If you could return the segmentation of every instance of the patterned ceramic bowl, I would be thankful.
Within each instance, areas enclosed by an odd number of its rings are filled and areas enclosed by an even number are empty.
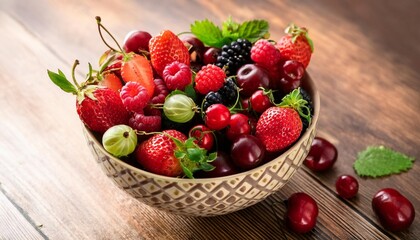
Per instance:
[[[289,149],[281,155],[269,162],[252,170],[224,177],[203,179],[193,179],[166,177],[142,170],[112,156],[105,151],[100,142],[88,129],[84,128],[84,132],[89,146],[97,162],[108,177],[120,188],[143,203],[158,209],[177,214],[192,216],[211,216],[227,214],[248,207],[261,201],[284,186],[299,168],[307,155],[315,136],[320,106],[319,95],[313,82],[307,74],[303,81],[303,86],[313,98],[314,114],[311,124],[297,142]]]

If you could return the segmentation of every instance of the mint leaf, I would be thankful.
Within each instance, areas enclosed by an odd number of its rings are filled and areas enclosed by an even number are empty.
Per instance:
[[[59,87],[64,91],[68,93],[78,94],[76,93],[78,92],[75,86],[68,81],[61,70],[58,70],[58,73],[55,73],[49,70],[47,70],[48,75],[52,82]]]
[[[220,48],[225,44],[225,40],[222,33],[221,29],[212,22],[211,21],[206,19],[206,20],[199,21],[195,21],[190,27],[191,32],[200,40],[206,45]]]
[[[370,146],[363,151],[359,153],[355,162],[353,166],[356,172],[359,176],[368,177],[380,177],[389,175],[396,174],[409,170],[412,166],[415,159],[386,147],[382,146]]]
[[[238,31],[239,38],[244,38],[251,42],[252,43],[256,42],[258,39],[262,38],[268,34],[269,26],[268,22],[264,20],[254,20],[250,21],[247,21],[242,23],[239,28]]]

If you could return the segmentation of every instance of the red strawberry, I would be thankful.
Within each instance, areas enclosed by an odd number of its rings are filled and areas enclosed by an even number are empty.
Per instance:
[[[286,60],[295,60],[301,62],[306,69],[310,61],[313,50],[313,44],[311,39],[309,38],[307,28],[301,28],[293,24],[291,24],[285,31],[288,35],[283,37],[278,41],[276,46],[279,50],[283,59]]]
[[[208,163],[216,159],[217,155],[214,153],[207,155],[207,151],[205,149],[201,148],[195,143],[196,139],[192,137],[187,139],[185,135],[176,130],[167,130],[157,134],[145,141],[141,143],[136,152],[136,159],[145,170],[162,175],[174,177],[184,175],[189,178],[193,178],[193,172],[200,170],[209,171],[214,170],[214,167]]]
[[[299,137],[303,129],[303,125],[301,117],[310,123],[310,111],[307,105],[308,103],[303,97],[300,92],[300,89],[295,89],[283,98],[281,103],[274,107],[271,107],[264,111],[258,120],[256,128],[256,137],[260,139],[268,152],[278,152],[284,150],[295,142]]]
[[[67,79],[62,71],[58,70],[58,74],[48,70],[48,75],[53,82],[64,91],[73,94],[77,96],[76,106],[79,117],[86,126],[93,131],[104,133],[109,128],[115,125],[122,124],[128,124],[129,113],[125,108],[119,95],[119,93],[109,88],[93,85],[88,85],[87,83],[98,81],[94,78],[89,78],[87,81],[80,85],[74,79],[74,85]],[[72,75],[74,76],[75,69],[79,62],[76,60],[72,70]],[[90,69],[89,76],[92,76],[92,69]]]
[[[153,78],[153,73],[152,68],[149,62],[144,56],[135,54],[131,55],[127,55],[129,59],[125,59],[122,66],[121,74],[122,78],[126,83],[131,81],[140,83],[147,91],[150,97],[154,96],[153,95],[155,86]]]
[[[211,64],[209,64],[205,66],[196,74],[195,81],[195,87],[198,92],[204,95],[210,92],[211,91],[216,91],[220,89],[224,84],[226,76],[225,72],[219,67],[216,67],[218,66]]]
[[[106,73],[105,75],[104,73],[102,80],[99,81],[99,85],[107,87],[117,92],[119,92],[123,86],[121,80],[116,74],[112,73]]]
[[[163,30],[161,34],[152,38],[149,42],[149,47],[151,62],[153,67],[160,76],[162,76],[164,68],[169,64],[175,61],[183,63],[189,66],[190,64],[190,55],[188,50],[184,44],[174,33],[169,30]]]
[[[289,146],[298,139],[302,130],[302,122],[300,118],[298,113],[292,108],[279,107],[271,107],[264,112],[260,117],[257,123],[256,130],[256,136],[261,140],[267,151],[271,152],[275,152],[280,151],[284,149]]]
[[[115,125],[122,124],[128,124],[129,115],[122,102],[118,93],[111,89],[107,88],[102,88],[94,86],[90,86],[82,91],[81,95],[79,95],[76,104],[78,114],[83,123],[90,129],[100,133],[104,133],[109,128]]]
[[[157,174],[174,177],[179,176],[184,172],[182,168],[179,160],[175,157],[175,153],[177,146],[173,140],[165,134],[167,134],[183,142],[187,140],[186,136],[180,132],[175,130],[167,130],[162,133],[157,134],[145,141],[141,143],[141,144],[136,151],[136,156],[137,160],[145,170]]]

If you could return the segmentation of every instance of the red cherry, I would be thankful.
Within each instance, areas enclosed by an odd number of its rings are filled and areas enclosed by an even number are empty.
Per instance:
[[[265,153],[265,149],[261,141],[256,137],[252,135],[241,135],[234,140],[232,144],[230,153],[233,161],[235,165],[244,170],[248,170],[256,167],[261,164],[264,158]]]
[[[254,111],[258,113],[262,113],[267,109],[273,105],[270,101],[269,97],[268,96],[264,94],[263,90],[257,90],[257,91],[253,93],[249,100],[250,102],[251,107]]]
[[[190,129],[189,134],[190,137],[193,137],[197,139],[195,142],[198,146],[207,150],[211,150],[214,144],[214,136],[210,129],[205,126],[200,124],[201,125],[197,125]]]
[[[237,76],[236,80],[239,88],[241,88],[240,94],[247,97],[251,96],[254,92],[258,90],[259,87],[268,88],[269,86],[269,77],[266,71],[261,67],[254,64],[246,64],[239,69],[237,73]]]
[[[305,68],[302,63],[299,62],[294,60],[286,60],[282,66],[282,77],[280,80],[280,87],[283,91],[284,93],[288,93],[299,87],[301,84],[301,80],[304,74],[305,70]]]
[[[232,162],[232,160],[229,155],[224,152],[218,150],[217,154],[217,158],[213,161],[209,163],[215,167],[212,171],[203,171],[197,172],[197,177],[200,178],[209,178],[226,176],[234,174],[238,172],[235,166]]]
[[[218,56],[221,51],[221,49],[217,48],[209,48],[204,52],[203,61],[204,65],[212,64],[216,63],[217,59]]]
[[[182,40],[184,43],[188,43],[186,45],[189,50],[191,57],[191,62],[202,62],[205,49],[204,45],[198,38],[191,36],[187,36],[182,39]]]
[[[140,53],[140,50],[149,51],[149,41],[152,37],[148,32],[142,31],[130,31],[126,36],[124,42],[123,48],[126,53],[131,52]]]
[[[379,219],[382,226],[388,230],[396,232],[404,230],[410,227],[415,217],[415,210],[412,204],[408,199],[395,189],[391,188],[386,188],[381,190],[375,194],[372,200],[372,206],[373,210]]]
[[[249,123],[249,117],[241,113],[238,113],[231,115],[230,120],[226,133],[227,138],[232,141],[239,136],[243,135],[247,135],[251,133],[251,127]]]
[[[338,195],[342,197],[342,198],[349,199],[355,196],[358,192],[358,186],[359,188],[358,182],[353,176],[347,175],[343,175],[339,177],[338,177],[335,184]]]
[[[228,108],[222,104],[212,104],[211,106],[207,108],[205,114],[204,121],[207,127],[213,130],[220,130],[224,128],[229,125],[230,119],[230,112]]]
[[[324,139],[319,137],[315,137],[308,155],[303,163],[310,169],[313,171],[324,171],[331,168],[336,161],[337,157],[337,150],[335,146],[328,141]]]
[[[307,194],[302,192],[292,194],[287,201],[287,209],[285,215],[286,226],[296,233],[306,233],[310,231],[315,227],[317,219],[318,213],[318,208],[317,204],[313,198]]]

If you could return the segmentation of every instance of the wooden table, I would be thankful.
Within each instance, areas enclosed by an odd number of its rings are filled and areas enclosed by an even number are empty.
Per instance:
[[[420,53],[419,40],[420,2],[413,0],[391,1],[228,1],[116,1],[2,0],[0,4],[0,54],[0,239],[281,239],[285,236],[290,239],[418,239],[420,235],[420,220],[419,215],[407,231],[392,233],[383,229],[374,215],[371,206],[372,196],[383,187],[395,187],[411,201],[420,214],[419,176],[420,140]],[[285,187],[264,201],[244,210],[223,216],[208,218],[197,218],[177,216],[155,210],[135,200],[112,184],[96,164],[87,147],[75,109],[75,98],[64,93],[51,83],[45,70],[61,68],[68,76],[74,59],[79,59],[84,67],[89,62],[96,64],[99,56],[106,48],[98,38],[95,15],[100,15],[103,21],[121,42],[128,31],[135,29],[147,30],[154,35],[165,29],[181,32],[187,30],[194,20],[207,18],[219,23],[231,15],[238,21],[260,18],[267,19],[271,24],[271,37],[276,40],[282,36],[284,28],[290,21],[308,27],[315,44],[315,51],[308,71],[316,81],[321,95],[322,108],[317,135],[326,137],[338,147],[339,159],[332,170],[322,173],[313,173],[303,166]],[[342,174],[356,175],[352,166],[358,152],[370,145],[380,144],[393,148],[417,159],[412,169],[405,173],[377,179],[358,178],[360,189],[357,198],[349,200],[338,199],[334,186],[336,178]],[[277,222],[271,207],[272,202],[281,201],[297,191],[307,192],[318,202],[320,211],[316,228],[308,234],[297,235],[284,228],[282,222]],[[286,210],[281,205],[277,209],[280,215]]]

